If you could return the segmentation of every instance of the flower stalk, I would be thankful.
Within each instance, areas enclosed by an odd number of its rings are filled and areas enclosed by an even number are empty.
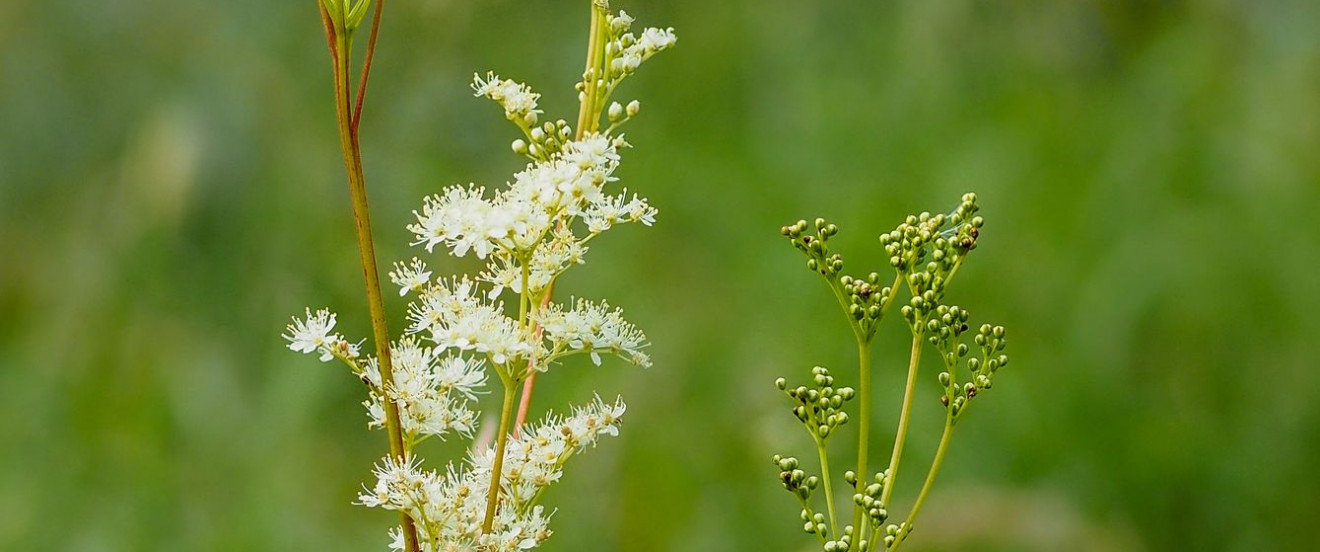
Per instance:
[[[388,389],[394,386],[388,328],[373,241],[370,214],[358,132],[365,94],[380,23],[384,0],[376,0],[366,54],[354,104],[350,104],[350,74],[353,28],[348,27],[346,5],[341,2],[320,2],[319,6],[332,57],[336,112],[342,155],[347,173],[358,244],[376,352],[383,388]],[[388,400],[384,405],[390,455],[402,462],[406,455],[397,405]],[[407,552],[420,551],[414,522],[407,513],[400,513],[401,523]],[[332,6],[338,13],[330,12]]]

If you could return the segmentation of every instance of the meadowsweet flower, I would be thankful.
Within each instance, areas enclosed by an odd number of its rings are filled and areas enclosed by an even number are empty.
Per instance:
[[[410,263],[395,263],[395,268],[388,275],[392,283],[400,287],[399,296],[405,296],[409,293],[421,290],[429,281],[432,273],[428,271],[425,263],[414,257]]]
[[[545,289],[564,271],[572,266],[585,263],[584,257],[588,249],[568,228],[557,229],[548,240],[534,250],[528,265],[529,270],[528,285],[531,293],[538,294]],[[485,271],[480,276],[480,280],[494,284],[488,296],[495,300],[506,288],[517,294],[522,293],[522,264],[509,253],[494,254]]]
[[[540,94],[533,92],[527,85],[510,80],[502,79],[492,72],[488,72],[484,81],[479,74],[474,76],[474,81],[472,85],[475,95],[489,98],[500,104],[505,109],[505,115],[509,120],[529,125],[535,124],[540,111],[537,105]]]
[[[611,310],[607,302],[595,303],[579,299],[570,311],[558,305],[551,305],[537,316],[546,338],[553,346],[552,351],[588,352],[596,366],[602,363],[600,352],[613,353],[634,364],[644,367],[650,366],[650,358],[641,350],[648,345],[644,334],[634,326],[623,319],[621,309]]]
[[[677,38],[674,32],[673,28],[661,29],[652,27],[644,30],[642,34],[638,39],[637,43],[643,50],[647,52],[648,56],[671,47],[676,43]]]
[[[627,199],[627,189],[617,196],[607,196],[592,204],[583,214],[583,219],[590,233],[597,234],[606,231],[616,224],[623,223],[639,222],[649,227],[654,224],[658,210],[650,206],[646,200],[634,194],[631,199]]]
[[[305,319],[294,318],[292,323],[286,327],[286,333],[282,336],[290,342],[288,348],[296,352],[304,353],[321,352],[320,360],[324,362],[333,359],[335,346],[341,343],[346,353],[350,351],[355,358],[357,346],[346,343],[340,335],[330,333],[336,323],[336,315],[325,309],[319,309],[314,315],[308,307]]]
[[[504,314],[502,303],[478,294],[475,283],[467,277],[436,283],[422,291],[419,300],[411,305],[409,317],[412,322],[408,332],[412,334],[425,334],[442,352],[451,348],[461,351],[473,351],[485,354],[495,364],[504,365],[526,356],[534,350],[527,333],[517,322]]]

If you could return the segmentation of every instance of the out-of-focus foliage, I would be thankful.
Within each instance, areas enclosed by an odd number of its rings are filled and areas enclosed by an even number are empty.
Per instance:
[[[624,231],[595,244],[591,263],[564,282],[561,293],[591,290],[626,308],[654,341],[654,369],[640,372],[573,364],[544,378],[539,405],[621,393],[631,399],[622,437],[573,466],[559,492],[550,551],[806,550],[811,542],[783,520],[793,500],[777,488],[768,454],[799,437],[770,380],[822,362],[849,380],[851,345],[828,293],[777,235],[782,223],[821,215],[841,224],[837,247],[856,266],[883,262],[877,237],[910,211],[951,207],[964,190],[978,191],[988,223],[954,293],[1013,331],[1014,364],[996,387],[999,397],[968,417],[911,550],[1310,550],[1320,497],[1320,376],[1317,370],[1320,168],[1320,5],[1312,1],[807,1],[651,2],[616,0],[615,6],[678,29],[682,43],[621,92],[644,105],[627,138],[640,146],[619,175],[662,210],[655,232]],[[0,488],[0,550],[382,550],[381,531],[393,517],[349,505],[385,438],[362,430],[361,385],[342,370],[287,352],[278,333],[305,305],[334,307],[345,321],[367,321],[331,104],[329,65],[314,2],[162,0],[90,2],[0,1]],[[515,137],[497,109],[470,95],[470,74],[495,68],[538,88],[549,118],[571,118],[587,19],[586,1],[389,2],[362,129],[381,261],[413,256],[404,226],[423,195],[460,181],[497,183],[523,165],[505,146]],[[878,427],[891,427],[897,412],[904,336],[896,330],[879,338]],[[928,364],[907,463],[928,463],[940,424],[934,366]],[[432,256],[441,273],[470,267]]]

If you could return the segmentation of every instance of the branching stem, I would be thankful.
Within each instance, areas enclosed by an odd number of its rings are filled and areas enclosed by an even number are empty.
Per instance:
[[[393,386],[393,378],[388,327],[374,249],[365,180],[357,128],[357,118],[364,95],[368,67],[364,67],[363,80],[360,84],[356,111],[350,101],[351,84],[349,80],[351,49],[351,37],[337,22],[343,22],[344,16],[333,18],[323,3],[318,2],[334,66],[335,104],[342,154],[347,172],[360,255],[382,386],[386,394],[383,401],[390,454],[399,462],[404,462],[406,456],[397,404],[387,396]],[[412,519],[407,513],[401,513],[401,522],[407,552],[419,552],[417,533]],[[379,23],[381,4],[377,4],[369,43],[374,44]]]
[[[828,461],[828,454],[826,448],[825,439],[816,434],[814,439],[818,453],[821,466],[822,477],[827,504],[827,508],[830,520],[831,538],[837,538],[839,531],[835,509],[835,496],[832,489],[832,482],[831,473]]]
[[[899,466],[910,422],[910,415],[917,381],[916,377],[919,365],[922,347],[924,342],[922,334],[918,331],[914,333],[903,403],[902,402],[899,424],[888,469],[888,473],[880,501],[882,507],[887,508],[891,505],[889,501],[894,489],[897,478]]]
[[[946,420],[941,439],[931,466],[922,488],[901,530],[895,537],[893,545],[889,548],[889,552],[896,552],[913,528],[913,523],[920,512],[938,474],[951,439],[955,426],[954,416],[950,413],[946,415]]]

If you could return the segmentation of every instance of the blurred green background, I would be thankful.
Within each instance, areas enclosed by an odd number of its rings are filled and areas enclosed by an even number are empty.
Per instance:
[[[575,462],[551,496],[557,533],[545,551],[808,551],[814,541],[800,532],[795,501],[777,486],[771,453],[811,451],[772,380],[802,378],[815,363],[854,377],[851,340],[831,297],[777,232],[783,223],[823,215],[841,224],[838,246],[857,272],[883,265],[877,236],[909,212],[949,210],[963,191],[977,190],[989,224],[950,299],[1011,330],[1013,363],[960,431],[911,551],[1313,550],[1320,495],[1320,372],[1315,361],[1320,260],[1320,2],[1297,1],[814,1],[616,2],[644,24],[676,27],[679,47],[648,62],[619,96],[644,103],[619,176],[661,209],[658,226],[613,231],[565,281],[561,293],[610,299],[650,334],[655,368],[571,364],[542,380],[538,408],[622,393],[631,405],[623,433]],[[330,306],[348,336],[369,335],[332,108],[328,59],[313,1],[5,0],[0,12],[0,549],[92,551],[383,550],[393,516],[349,504],[385,446],[383,433],[365,431],[360,386],[344,369],[287,351],[279,332],[305,306]],[[516,133],[490,102],[470,97],[471,73],[492,70],[533,84],[549,117],[572,117],[587,20],[586,1],[420,1],[389,4],[364,121],[363,141],[381,259],[387,262],[416,255],[404,226],[422,196],[454,183],[498,184],[523,165],[507,148]],[[905,512],[939,434],[935,367],[927,363],[899,506]],[[903,327],[890,324],[879,345],[877,427],[886,432],[895,420],[906,353]],[[440,273],[476,267],[433,255]],[[874,456],[887,454],[889,436],[881,433]],[[453,446],[428,450],[436,465]],[[391,297],[397,329],[404,304]]]

